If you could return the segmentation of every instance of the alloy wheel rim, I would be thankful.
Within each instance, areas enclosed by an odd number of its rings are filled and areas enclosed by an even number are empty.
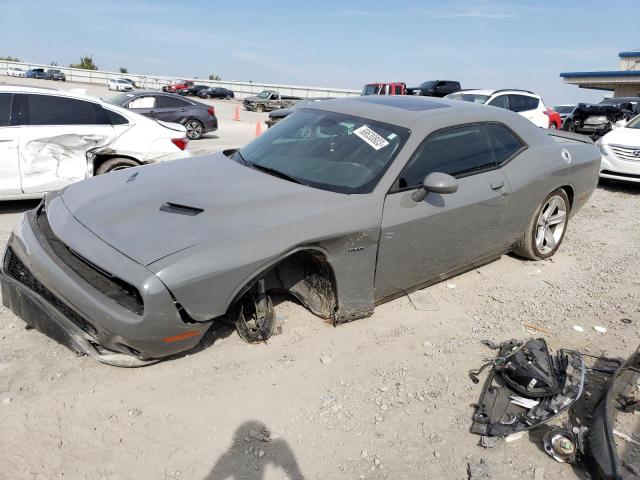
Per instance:
[[[556,195],[548,200],[538,216],[536,228],[535,242],[536,248],[540,254],[545,255],[550,253],[555,250],[563,235],[567,220],[567,204],[563,197]]]
[[[192,138],[196,136],[200,136],[202,133],[202,127],[198,122],[192,121],[193,122],[188,122],[186,126],[187,134],[190,138]]]

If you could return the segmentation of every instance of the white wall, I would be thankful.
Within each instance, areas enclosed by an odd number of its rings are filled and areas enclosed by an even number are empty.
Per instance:
[[[341,97],[359,95],[360,92],[355,90],[270,84],[247,82],[213,81],[201,79],[194,79],[162,76],[112,72],[97,70],[96,71],[57,66],[44,65],[29,63],[0,61],[0,72],[5,73],[8,67],[19,67],[25,70],[33,68],[53,68],[58,69],[64,73],[68,81],[106,85],[109,78],[116,78],[125,77],[133,80],[144,89],[159,89],[175,80],[184,79],[192,80],[198,84],[223,87],[232,90],[237,98],[241,99],[248,96],[254,95],[265,89],[276,90],[282,95],[288,95],[306,98],[317,97]]]

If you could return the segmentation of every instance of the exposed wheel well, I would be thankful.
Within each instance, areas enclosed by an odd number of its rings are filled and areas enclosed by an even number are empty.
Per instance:
[[[565,185],[560,187],[561,188],[566,192],[569,199],[570,207],[573,205],[574,195],[575,193],[573,187],[572,187],[569,185]]]
[[[131,160],[141,165],[143,164],[139,160],[135,158],[130,156],[114,153],[112,154],[99,154],[94,157],[93,162],[93,173],[95,176],[95,173],[102,164],[109,160],[113,158],[126,158]]]
[[[296,252],[285,258],[258,275],[244,286],[238,293],[231,304],[231,308],[260,278],[264,279],[267,292],[288,292],[299,300],[314,314],[325,319],[332,319],[338,306],[336,285],[334,271],[323,252],[311,249]]]

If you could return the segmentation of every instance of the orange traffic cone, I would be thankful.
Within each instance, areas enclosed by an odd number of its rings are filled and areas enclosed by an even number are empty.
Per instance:
[[[233,119],[233,121],[240,121],[240,113],[239,108],[240,107],[236,106],[235,113]]]
[[[261,129],[260,122],[258,119],[256,122],[255,134],[255,138],[256,137],[260,136],[262,132]]]

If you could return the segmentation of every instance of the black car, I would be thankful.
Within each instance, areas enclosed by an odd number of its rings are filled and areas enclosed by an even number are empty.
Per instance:
[[[178,123],[184,125],[189,139],[194,140],[201,138],[204,133],[217,130],[218,124],[214,107],[190,99],[184,98],[177,94],[152,91],[143,91],[141,92],[125,92],[117,95],[108,100],[109,103],[129,109],[135,112],[157,120]]]
[[[460,82],[454,81],[433,80],[424,82],[418,86],[407,88],[407,94],[414,95],[438,97],[443,97],[447,95],[461,90]]]
[[[56,81],[60,80],[61,81],[66,81],[66,77],[64,73],[61,70],[57,69],[49,69],[46,71],[47,79],[48,79]]]
[[[228,89],[221,87],[208,87],[197,92],[197,95],[201,98],[222,98],[229,99],[234,98],[234,92]]]
[[[265,122],[268,128],[269,128],[293,112],[297,109],[311,106],[315,102],[333,99],[335,97],[319,97],[315,98],[311,98],[303,100],[297,103],[291,107],[278,109],[273,111],[269,113],[269,118]]]
[[[209,88],[207,85],[191,85],[190,87],[177,90],[176,93],[186,96],[195,96],[197,95],[199,91]]]

